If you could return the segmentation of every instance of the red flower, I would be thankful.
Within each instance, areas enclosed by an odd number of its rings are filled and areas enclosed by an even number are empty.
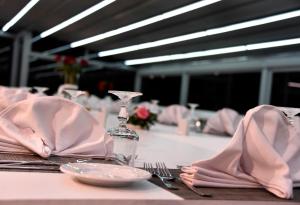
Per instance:
[[[88,61],[84,59],[81,59],[80,61],[80,65],[81,67],[85,67],[88,66]]]
[[[79,63],[81,67],[85,67],[89,65],[88,61],[82,58],[82,60],[81,58]]]
[[[150,114],[149,110],[145,107],[143,106],[138,107],[135,111],[135,112],[138,118],[143,119],[141,120],[146,120],[150,115]]]
[[[60,62],[62,59],[61,55],[57,55],[56,54],[55,59],[56,62]]]
[[[67,65],[72,65],[76,63],[76,58],[72,56],[65,56],[63,63]]]
[[[98,83],[98,87],[97,85],[99,91],[102,92],[104,92],[106,89],[106,82],[104,81],[99,81]]]

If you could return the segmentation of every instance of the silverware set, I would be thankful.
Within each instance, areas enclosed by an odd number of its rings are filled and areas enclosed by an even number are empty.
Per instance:
[[[54,171],[58,171],[61,164],[61,163],[49,160],[28,160],[30,161],[22,160],[0,160],[0,168],[5,169],[9,169],[32,170],[37,170]],[[181,182],[181,179],[174,176],[172,174],[170,171],[163,162],[156,162],[153,166],[152,163],[144,163],[144,169],[152,174],[152,176],[158,177],[163,184],[169,189],[173,190],[177,190],[180,188],[171,182],[176,180]],[[209,193],[205,193],[200,191],[200,190],[193,186],[186,185],[189,189],[198,195],[204,197],[210,197],[213,196]],[[86,162],[91,160],[77,160],[77,162]]]
[[[175,190],[179,189],[179,188],[170,182],[176,180],[181,181],[180,178],[178,178],[174,177],[170,171],[163,162],[156,162],[155,164],[155,168],[152,164],[153,163],[144,163],[144,169],[152,174],[152,176],[155,176],[159,178],[162,182],[168,189]],[[205,193],[201,191],[195,187],[186,185],[188,188],[196,194],[202,197],[212,197],[212,194],[208,193]]]
[[[157,162],[156,164],[156,168],[153,167],[151,163],[144,163],[144,169],[152,174],[152,176],[155,176],[159,178],[165,186],[169,189],[178,190],[176,189],[179,189],[168,181],[173,180],[175,179],[170,172],[166,167],[164,163],[161,163]]]
[[[60,163],[52,161],[40,160],[33,160],[29,161],[21,160],[0,160],[0,168],[5,169],[13,169],[32,170],[55,170],[55,171],[59,170]]]

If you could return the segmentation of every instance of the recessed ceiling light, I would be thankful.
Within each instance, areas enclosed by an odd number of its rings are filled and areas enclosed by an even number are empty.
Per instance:
[[[192,11],[202,7],[204,7],[217,2],[222,1],[220,0],[203,0],[179,8],[150,18],[141,21],[125,26],[121,27],[117,29],[113,30],[91,37],[71,43],[69,47],[73,48],[87,44],[101,40],[107,38],[123,33],[155,23],[172,17]]]
[[[251,50],[265,49],[268,48],[284,46],[299,44],[300,44],[300,38],[295,38],[293,39],[282,40],[276,41],[267,42],[252,44],[242,45],[238,46],[223,48],[214,49],[201,51],[187,53],[159,56],[146,58],[127,60],[125,62],[126,65],[132,65],[145,64],[159,62],[171,61],[185,59],[200,57],[216,55],[240,52]]]
[[[130,52],[143,49],[156,47],[185,41],[204,37],[209,36],[215,35],[228,32],[252,27],[267,24],[300,16],[300,9],[295,11],[289,12],[281,14],[271,16],[257,19],[244,22],[217,28],[207,30],[174,37],[168,38],[163,39],[151,42],[144,43],[130,46],[103,51],[99,52],[97,56],[102,57],[109,56],[118,54]]]
[[[298,82],[288,82],[288,85],[289,87],[300,88],[300,83]]]
[[[39,38],[44,38],[66,27],[78,21],[103,8],[117,0],[105,0],[89,8],[78,14],[63,22],[43,32],[39,35],[41,37]]]
[[[32,0],[27,4],[26,5],[26,6],[18,12],[16,16],[15,16],[7,23],[3,26],[2,31],[5,32],[10,28],[24,16],[33,6],[39,2],[39,0]]]

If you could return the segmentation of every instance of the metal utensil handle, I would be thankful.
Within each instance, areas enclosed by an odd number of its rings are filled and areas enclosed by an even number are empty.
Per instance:
[[[166,180],[162,177],[156,174],[155,174],[162,182],[168,189],[176,190],[180,189],[179,188],[173,185]]]

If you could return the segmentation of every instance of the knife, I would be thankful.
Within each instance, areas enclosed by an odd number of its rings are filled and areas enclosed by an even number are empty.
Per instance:
[[[25,165],[9,164],[11,165],[5,164],[0,164],[0,169],[12,169],[29,170],[35,170],[52,171],[60,171],[59,166],[55,165],[53,166],[31,166]]]

